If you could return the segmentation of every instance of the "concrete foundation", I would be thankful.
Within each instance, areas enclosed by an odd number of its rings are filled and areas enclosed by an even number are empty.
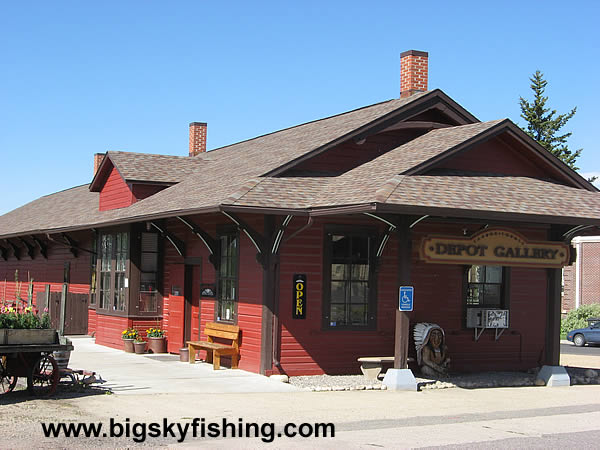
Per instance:
[[[544,381],[547,387],[570,386],[570,378],[566,370],[563,366],[550,366],[544,365],[538,374],[537,379]]]
[[[417,385],[415,377],[410,369],[388,369],[382,383],[386,386],[388,390],[402,390],[417,391]]]

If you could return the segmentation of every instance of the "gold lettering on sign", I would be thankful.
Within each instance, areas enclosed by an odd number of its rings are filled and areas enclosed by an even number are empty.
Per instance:
[[[487,228],[469,237],[429,236],[423,239],[420,248],[420,258],[429,263],[454,264],[479,264],[555,268],[561,268],[569,263],[569,246],[561,242],[541,241],[529,241],[523,236],[517,232],[501,228]]]
[[[304,283],[297,283],[296,286],[296,314],[298,315],[302,315],[303,309],[303,293]]]

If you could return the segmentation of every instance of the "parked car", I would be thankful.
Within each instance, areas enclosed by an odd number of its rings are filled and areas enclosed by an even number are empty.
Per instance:
[[[573,342],[576,346],[581,347],[585,345],[586,343],[591,344],[600,344],[600,318],[594,318],[592,319],[588,319],[588,327],[574,330],[569,332],[567,335],[567,340]]]

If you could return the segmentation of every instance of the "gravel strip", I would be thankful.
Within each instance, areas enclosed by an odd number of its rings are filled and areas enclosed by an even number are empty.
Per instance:
[[[461,388],[467,389],[501,387],[511,387],[532,386],[536,385],[537,369],[527,372],[488,372],[452,375],[445,379],[438,380],[416,377],[418,390],[430,389]],[[320,375],[316,376],[301,376],[289,378],[289,383],[304,389],[317,392],[328,391],[371,390],[385,390],[387,386],[383,386],[381,380],[369,380],[362,375]],[[598,371],[566,367],[571,379],[571,384],[600,384],[600,377]]]

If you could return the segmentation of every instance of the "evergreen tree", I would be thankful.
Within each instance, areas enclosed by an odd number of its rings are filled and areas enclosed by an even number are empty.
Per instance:
[[[557,110],[551,110],[546,104],[548,97],[543,95],[548,82],[543,78],[543,74],[538,69],[530,79],[531,83],[530,86],[534,93],[534,98],[532,104],[520,96],[521,117],[526,120],[527,126],[524,131],[548,150],[574,170],[578,170],[575,164],[577,158],[581,155],[582,149],[573,151],[569,149],[566,142],[572,133],[558,134],[559,130],[576,114],[576,107],[566,114],[557,114]]]

